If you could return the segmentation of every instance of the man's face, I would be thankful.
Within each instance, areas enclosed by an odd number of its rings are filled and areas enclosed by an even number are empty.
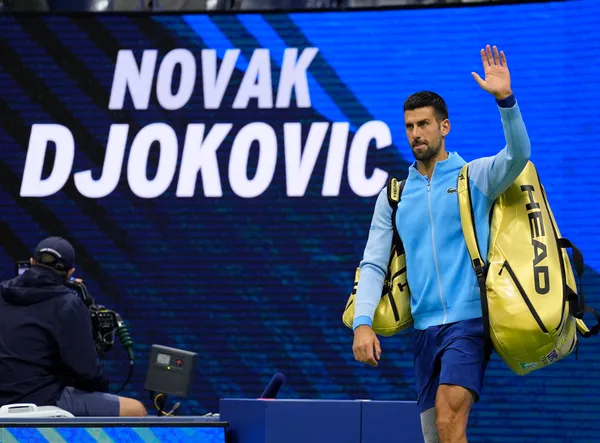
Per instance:
[[[443,143],[443,137],[449,132],[449,122],[447,119],[440,122],[437,121],[433,107],[426,107],[404,112],[406,134],[414,156],[416,160],[425,162],[435,157],[441,150]]]

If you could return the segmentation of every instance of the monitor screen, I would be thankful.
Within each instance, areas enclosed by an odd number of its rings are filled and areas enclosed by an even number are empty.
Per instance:
[[[31,265],[29,261],[19,261],[15,263],[16,271],[16,275],[20,275],[24,273],[27,269],[29,269]]]

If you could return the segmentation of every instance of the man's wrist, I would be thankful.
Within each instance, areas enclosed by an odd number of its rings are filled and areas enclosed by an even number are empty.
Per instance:
[[[508,96],[504,96],[503,98],[496,97],[496,102],[499,107],[504,108],[512,108],[516,103],[516,99],[513,93],[511,92]]]
[[[366,316],[360,316],[356,318],[355,318],[353,322],[353,328],[351,329],[355,330],[359,327],[365,325],[371,327],[372,327],[372,321],[370,317]]]
[[[500,90],[492,94],[495,98],[497,100],[502,100],[511,96],[513,93],[511,89],[506,89],[508,90]]]

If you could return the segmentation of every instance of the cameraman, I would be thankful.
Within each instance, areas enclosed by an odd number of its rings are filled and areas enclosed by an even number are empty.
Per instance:
[[[49,237],[39,243],[30,262],[32,266],[21,275],[0,283],[0,405],[20,403],[32,403],[40,406],[55,405],[77,416],[146,416],[146,409],[139,401],[114,395],[108,393],[108,381],[104,376],[95,347],[89,310],[79,294],[67,284],[74,271],[75,253],[70,243],[61,237]]]

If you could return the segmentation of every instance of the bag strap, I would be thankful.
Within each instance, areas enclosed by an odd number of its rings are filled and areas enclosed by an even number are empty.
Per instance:
[[[576,319],[582,319],[585,313],[590,313],[595,317],[597,324],[587,331],[580,327],[578,328],[582,336],[587,338],[591,336],[596,335],[600,332],[600,315],[591,307],[585,304],[584,291],[583,289],[582,278],[585,268],[583,255],[579,249],[569,240],[565,238],[560,238],[558,241],[558,247],[565,249],[570,248],[572,251],[574,269],[578,280],[578,294],[569,289],[568,298],[570,312]]]
[[[485,348],[486,359],[490,359],[493,349],[493,345],[491,340],[489,324],[489,311],[486,288],[487,266],[481,255],[477,237],[474,212],[472,205],[471,188],[468,176],[468,163],[461,168],[458,178],[457,190],[458,190],[459,209],[463,234],[470,257],[472,266],[475,272],[480,292],[484,330]]]
[[[586,304],[584,307],[584,312],[590,313],[596,318],[597,324],[591,328],[585,330],[578,325],[578,329],[581,335],[586,338],[597,335],[600,331],[600,316],[596,310]],[[581,322],[582,320],[577,319]]]
[[[388,180],[387,187],[387,193],[388,201],[392,209],[392,216],[391,216],[393,232],[393,242],[397,247],[398,252],[403,251],[403,246],[397,229],[396,222],[396,214],[398,205],[401,200],[401,196],[406,183],[406,179],[399,181],[394,177],[392,177]]]
[[[582,277],[585,269],[584,265],[583,256],[580,250],[569,240],[565,238],[558,238],[558,244],[559,248],[565,249],[569,248],[572,249],[573,261],[573,268],[577,277],[579,290],[578,294],[572,291],[569,291],[568,301],[571,314],[575,317],[581,319],[584,313],[585,303],[582,282]]]

